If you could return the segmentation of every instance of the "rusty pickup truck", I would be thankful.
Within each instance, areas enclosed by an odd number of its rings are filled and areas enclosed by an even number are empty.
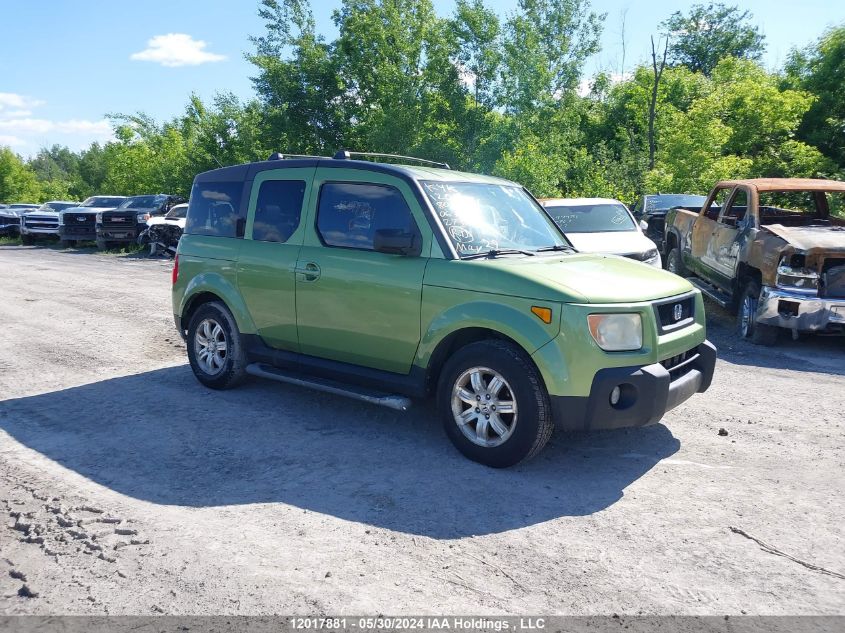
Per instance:
[[[795,338],[801,332],[845,335],[845,216],[845,182],[827,180],[767,178],[718,182],[701,208],[677,207],[667,213],[664,252],[667,269],[690,280],[709,297],[737,314],[737,328],[741,336],[759,344],[774,344],[781,329],[791,330]]]

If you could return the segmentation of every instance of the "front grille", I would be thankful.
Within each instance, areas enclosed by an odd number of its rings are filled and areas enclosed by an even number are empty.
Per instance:
[[[693,324],[695,315],[695,294],[690,294],[655,303],[654,307],[657,318],[659,333],[664,333],[673,331]]]
[[[136,214],[104,214],[102,223],[104,226],[123,227],[134,227],[136,218]]]
[[[692,349],[659,362],[670,374],[670,380],[674,381],[681,377],[693,369],[694,362],[698,359],[699,355],[696,348]]]
[[[58,225],[58,217],[26,216],[23,223],[27,228],[38,229],[57,229]]]
[[[20,219],[16,216],[0,216],[0,225],[20,225]]]
[[[77,226],[84,225],[88,225],[93,226],[95,221],[95,214],[63,214],[64,225],[68,226],[73,225]]]

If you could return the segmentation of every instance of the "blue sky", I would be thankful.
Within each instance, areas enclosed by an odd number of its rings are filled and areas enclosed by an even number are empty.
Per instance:
[[[8,145],[23,155],[33,154],[40,146],[60,143],[78,149],[95,140],[105,141],[111,136],[107,113],[144,111],[160,120],[181,113],[192,91],[205,98],[225,89],[247,99],[253,94],[249,78],[253,71],[243,54],[251,49],[248,36],[262,32],[257,0],[147,0],[143,2],[79,0],[0,0],[0,145]],[[845,3],[828,0],[736,0],[741,8],[750,10],[767,38],[768,50],[763,62],[770,68],[780,67],[792,47],[804,45],[819,37],[826,28],[845,22]],[[607,14],[601,52],[588,62],[587,75],[599,71],[620,72],[622,59],[621,16],[626,11],[626,71],[649,56],[649,35],[656,32],[656,25],[675,10],[686,10],[694,1],[660,2],[641,0],[593,0],[593,10]],[[319,30],[330,38],[336,33],[330,15],[340,0],[311,0]],[[514,9],[517,0],[488,0],[488,4],[504,16]],[[452,11],[453,1],[434,0],[437,11],[444,16]]]

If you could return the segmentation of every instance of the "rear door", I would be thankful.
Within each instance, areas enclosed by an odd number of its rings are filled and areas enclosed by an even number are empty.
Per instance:
[[[317,169],[307,230],[296,268],[297,325],[301,352],[314,356],[404,374],[409,373],[419,343],[422,283],[432,238],[422,211],[409,185],[395,176],[361,170],[322,167]],[[422,240],[422,256],[408,256],[373,251],[374,232],[378,229],[398,229],[419,232]]]
[[[748,235],[746,218],[749,207],[749,191],[742,187],[737,187],[721,210],[716,226],[708,247],[709,254],[708,263],[712,270],[711,276],[715,283],[724,289],[732,289],[740,251]]]
[[[296,321],[295,267],[304,236],[303,209],[309,198],[315,167],[261,171],[256,176],[251,190],[244,238],[237,264],[237,277],[239,289],[262,340],[271,347],[291,351],[299,351]]]

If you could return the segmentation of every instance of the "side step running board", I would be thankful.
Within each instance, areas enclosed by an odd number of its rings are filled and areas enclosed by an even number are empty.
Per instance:
[[[401,411],[408,410],[411,406],[411,399],[397,394],[391,394],[321,378],[309,376],[293,372],[287,372],[273,366],[261,363],[252,363],[246,367],[246,372],[251,375],[296,385],[320,391],[348,397],[373,404]]]
[[[709,298],[724,308],[728,308],[732,302],[732,297],[727,293],[704,281],[695,277],[688,277],[687,280]]]

